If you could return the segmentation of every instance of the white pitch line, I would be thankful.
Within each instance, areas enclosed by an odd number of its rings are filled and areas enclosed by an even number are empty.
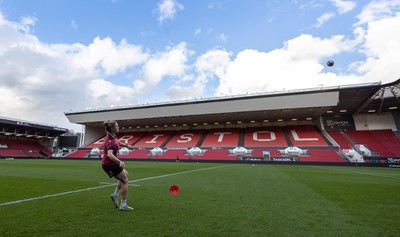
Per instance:
[[[111,186],[112,186],[116,185],[114,184],[110,185],[106,185],[94,187],[82,189],[70,191],[59,193],[53,194],[37,197],[25,199],[8,202],[2,203],[0,203],[0,206],[4,206],[8,205],[21,203],[31,201],[48,198],[53,197],[62,196],[64,195],[76,193],[86,191],[98,189]]]
[[[142,181],[156,179],[161,178],[168,177],[176,175],[184,174],[189,173],[201,171],[215,169],[229,166],[233,166],[231,165],[223,165],[225,166],[220,166],[205,168],[193,170],[186,171],[180,172],[169,174],[157,176],[150,177],[134,180],[128,182],[131,183],[138,182]]]
[[[0,203],[0,206],[5,206],[15,204],[32,201],[48,198],[66,195],[76,193],[93,190],[99,189],[117,185],[114,183],[112,184],[108,184],[100,186],[87,188],[83,189],[75,190],[59,193],[47,195],[31,198],[13,201],[2,203]],[[221,168],[229,166],[233,166],[231,165],[226,165],[224,166],[220,166],[205,168],[186,171],[174,173],[163,175],[144,178],[135,180],[129,181],[129,183],[138,182],[142,181],[155,179],[173,176],[176,175],[184,174],[189,173],[201,171],[214,169]]]

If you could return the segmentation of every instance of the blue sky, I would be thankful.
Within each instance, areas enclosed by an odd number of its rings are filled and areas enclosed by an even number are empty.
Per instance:
[[[400,77],[398,66],[400,51],[400,0],[353,1],[349,0],[250,0],[244,1],[222,0],[143,0],[139,1],[115,0],[80,1],[76,0],[0,0],[0,96],[0,116],[45,123],[76,129],[77,126],[69,124],[63,113],[67,111],[143,103],[152,103],[252,93],[277,91],[373,82],[392,82]],[[330,59],[335,61],[334,67],[326,67],[325,62]]]

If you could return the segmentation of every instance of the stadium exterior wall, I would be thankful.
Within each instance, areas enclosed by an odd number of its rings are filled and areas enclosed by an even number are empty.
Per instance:
[[[393,114],[394,119],[397,130],[398,131],[400,131],[400,112],[398,111],[394,111]]]
[[[84,137],[83,146],[81,147],[85,147],[90,144],[101,138],[105,135],[105,132],[103,128],[93,127],[89,126],[85,126],[85,133]]]
[[[384,113],[380,114],[365,114],[355,115],[353,116],[356,128],[357,131],[368,130],[381,130],[390,129],[393,131],[397,131],[397,129],[394,116],[392,113]]]

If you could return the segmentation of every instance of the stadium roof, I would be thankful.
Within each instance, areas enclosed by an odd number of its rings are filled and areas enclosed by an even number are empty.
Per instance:
[[[51,125],[43,124],[32,122],[2,117],[0,117],[0,134],[8,136],[8,135],[12,136],[23,137],[46,138],[50,139],[58,136],[68,131],[68,129],[55,126]]]
[[[141,104],[134,106],[90,109],[65,113],[70,122],[84,125],[97,127],[102,126],[102,121],[109,120],[117,120],[120,127],[141,128],[158,128],[180,126],[214,125],[246,123],[268,123],[272,125],[292,121],[303,121],[314,120],[323,115],[345,115],[368,114],[373,113],[378,114],[386,112],[400,111],[400,78],[397,81],[383,85],[379,82],[374,83],[340,86],[325,88],[321,87],[302,90],[262,93],[203,99],[196,99],[188,101],[168,102],[152,104]]]

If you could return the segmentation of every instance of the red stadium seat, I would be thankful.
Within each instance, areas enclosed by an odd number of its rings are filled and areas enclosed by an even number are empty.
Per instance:
[[[195,147],[200,139],[203,133],[203,130],[188,130],[184,131],[181,131],[174,135],[165,147],[170,148],[184,148]]]
[[[167,150],[164,154],[155,156],[158,159],[165,159],[176,160],[178,156],[180,160],[186,160],[190,159],[190,156],[186,154],[186,150]],[[154,156],[153,158],[155,158]]]
[[[350,140],[346,138],[343,134],[343,132],[329,131],[328,133],[333,139],[340,147],[342,149],[348,149],[352,147],[352,144]]]
[[[165,142],[170,138],[173,133],[172,131],[161,131],[157,132],[153,132],[149,133],[138,141],[134,146],[136,148],[149,148],[162,147]]]
[[[341,157],[337,154],[337,150],[327,149],[325,150],[308,150],[308,152],[309,156],[301,156],[299,157],[299,161],[304,162],[338,162],[340,163],[347,162],[346,160]]]
[[[1,139],[0,140],[0,144],[5,145],[7,145],[7,148],[0,148],[0,156],[5,157],[5,156],[18,157],[30,157],[34,158],[47,157],[51,157],[51,152],[41,145],[36,141],[24,140],[23,140]]]
[[[90,153],[90,149],[79,149],[74,152],[66,156],[66,157],[71,158],[86,158],[88,157]]]
[[[118,140],[123,143],[128,144],[132,144],[134,143],[142,137],[145,133],[141,132],[137,132],[133,133],[132,132],[130,133],[123,133],[117,134]],[[104,146],[105,138],[105,136],[88,145],[84,148],[100,148]]]
[[[389,130],[375,130],[373,131],[346,131],[345,133],[357,144],[362,144],[366,146],[371,150],[381,157],[400,157],[400,139],[396,137],[393,131]]]
[[[240,129],[212,129],[210,130],[209,130],[207,135],[201,145],[201,147],[205,148],[208,147],[208,148],[213,147],[236,147],[238,146]]]
[[[286,141],[283,133],[280,127],[261,127],[259,128],[247,128],[245,138],[244,147],[248,148],[251,147],[287,147],[288,145]]]
[[[286,128],[289,134],[289,136],[294,146],[299,147],[322,146],[326,146],[328,147],[329,145],[324,139],[322,136],[314,126],[291,126]]]

